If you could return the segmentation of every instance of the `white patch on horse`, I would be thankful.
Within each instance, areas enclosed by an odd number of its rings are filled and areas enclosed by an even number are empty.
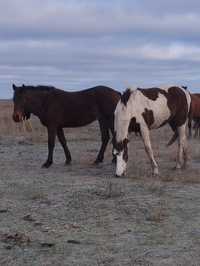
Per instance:
[[[127,162],[126,164],[125,160],[123,158],[123,151],[121,151],[117,156],[116,172],[116,176],[123,176],[121,175],[125,174]]]
[[[131,117],[131,114],[129,110],[130,108],[128,100],[127,105],[126,107],[121,101],[119,101],[116,107],[115,114],[114,126],[115,130],[117,127],[116,137],[116,141],[118,142],[122,141],[127,138],[128,133],[128,129]]]

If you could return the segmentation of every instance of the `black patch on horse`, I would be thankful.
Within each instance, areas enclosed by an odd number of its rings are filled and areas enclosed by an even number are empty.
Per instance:
[[[117,142],[116,139],[116,132],[114,132],[113,139],[113,147],[119,152],[123,152],[123,159],[126,163],[128,160],[128,143],[129,141],[126,137],[123,141]]]
[[[146,108],[145,107],[144,113],[143,111],[142,115],[149,129],[151,126],[154,122],[154,118],[153,111]]]
[[[116,132],[114,132],[113,139],[112,143],[113,141],[113,147],[119,152],[123,151],[124,149],[127,145],[129,141],[126,137],[124,140],[123,140],[119,142],[116,141]]]
[[[158,98],[159,94],[160,93],[164,95],[166,98],[167,96],[167,92],[164,90],[159,88],[153,87],[155,88],[150,88],[146,89],[138,88],[138,89],[143,95],[151,100],[155,101]]]
[[[136,122],[136,118],[134,117],[132,117],[132,118],[129,125],[129,130],[128,128],[129,133],[133,132],[138,133],[140,133],[140,124]]]
[[[138,88],[139,91],[146,97],[154,101],[158,98],[159,90],[158,88],[152,88],[146,89]]]
[[[123,157],[123,159],[127,164],[128,160],[128,144],[127,146],[128,142],[129,141],[127,141],[124,146]]]
[[[170,121],[169,123],[172,128],[173,129],[182,126],[185,122],[188,116],[188,111],[190,108],[190,106],[188,106],[187,99],[185,94],[184,91],[181,90],[180,87],[173,86],[168,89],[167,100],[167,104],[171,112],[171,116]]]
[[[121,102],[126,106],[132,92],[130,89],[126,89],[126,90],[121,96]]]

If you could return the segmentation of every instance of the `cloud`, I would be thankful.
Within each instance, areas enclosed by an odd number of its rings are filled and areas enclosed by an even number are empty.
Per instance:
[[[168,45],[164,45],[153,43],[130,47],[126,47],[122,49],[117,49],[115,52],[116,54],[127,57],[132,57],[144,59],[149,60],[158,60],[169,61],[180,60],[180,62],[185,61],[191,61],[200,62],[200,50],[199,46],[190,45],[186,44],[178,43],[172,43]]]
[[[199,43],[200,39],[200,1],[191,0],[183,4],[181,0],[171,1],[157,0],[153,1],[145,0],[138,1],[124,0],[99,1],[95,0],[45,0],[41,1],[37,0],[9,0],[0,2],[0,98],[12,95],[11,82],[34,84],[50,84],[71,90],[85,88],[99,84],[106,84],[121,89],[129,85],[148,86],[161,83],[186,83],[194,87],[200,87],[199,69],[200,53]]]
[[[185,35],[193,37],[200,33],[200,16],[196,9],[189,11],[185,8],[185,12],[179,13],[179,9],[169,13],[160,12],[157,14],[149,13],[147,9],[136,6],[136,10],[129,0],[127,5],[119,1],[115,2],[111,1],[112,5],[106,5],[104,0],[102,5],[97,4],[97,2],[85,1],[78,2],[76,1],[22,1],[10,0],[5,2],[0,3],[1,16],[0,17],[0,35],[1,39],[30,38],[48,39],[87,36],[93,37],[100,36],[106,36],[112,34],[121,34],[125,33],[134,34],[138,34],[145,33],[158,35],[161,37],[164,35],[170,36],[179,35]],[[153,7],[157,7],[155,0]]]

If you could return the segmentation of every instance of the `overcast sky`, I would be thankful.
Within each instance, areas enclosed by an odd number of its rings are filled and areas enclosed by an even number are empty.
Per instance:
[[[193,91],[200,91],[200,0],[156,0],[152,1],[148,0],[53,0],[0,0],[0,98],[12,98],[12,82],[17,85],[26,84],[36,85],[41,84],[51,85],[68,90],[79,90],[101,84],[110,86],[119,90],[123,90],[128,86],[136,86],[145,87],[166,84],[186,85]]]

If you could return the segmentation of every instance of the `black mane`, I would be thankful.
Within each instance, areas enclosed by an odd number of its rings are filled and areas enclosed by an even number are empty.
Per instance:
[[[121,95],[121,102],[126,106],[132,92],[131,89],[127,88],[129,89],[124,90],[126,91]]]
[[[35,90],[40,91],[52,91],[56,89],[55,87],[51,86],[40,85],[34,86],[28,86],[24,85],[21,87],[19,87],[25,90],[30,90],[37,91]]]

